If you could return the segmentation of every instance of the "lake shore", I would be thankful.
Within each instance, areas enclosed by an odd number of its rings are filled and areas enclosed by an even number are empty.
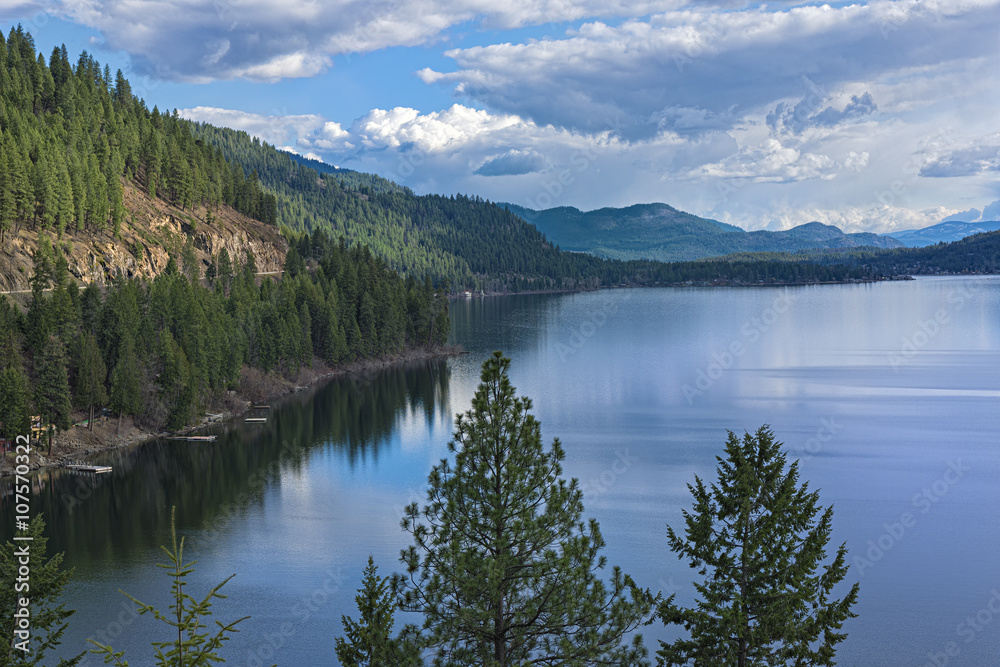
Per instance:
[[[485,297],[551,294],[583,293],[607,290],[638,288],[652,288],[729,287],[742,288],[808,286],[813,285],[845,285],[914,280],[914,276],[907,274],[900,274],[866,278],[825,281],[814,280],[810,281],[756,281],[750,282],[720,278],[709,280],[655,283],[634,283],[603,285],[596,287],[580,287],[560,289],[555,288],[512,292],[484,291],[451,293],[447,296],[450,301],[458,301]]]
[[[265,374],[255,369],[243,368],[240,391],[228,394],[210,407],[214,415],[222,417],[210,420],[206,415],[197,423],[176,431],[155,431],[136,426],[132,417],[121,419],[109,417],[96,420],[93,429],[82,426],[75,426],[54,436],[50,453],[47,440],[33,442],[29,467],[32,472],[46,468],[61,467],[101,452],[124,448],[155,439],[190,434],[208,425],[234,419],[250,411],[254,406],[339,377],[376,372],[394,366],[425,360],[457,356],[465,353],[460,346],[445,345],[433,347],[418,346],[409,348],[400,353],[374,359],[365,359],[332,368],[315,359],[312,368],[301,369],[292,381],[272,373]],[[0,479],[14,475],[14,452],[7,452],[0,462]]]

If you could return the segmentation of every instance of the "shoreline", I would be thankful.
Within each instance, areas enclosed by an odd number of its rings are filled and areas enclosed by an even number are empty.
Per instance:
[[[258,380],[263,380],[260,393],[228,395],[222,399],[226,404],[221,419],[211,420],[205,415],[199,422],[175,431],[156,432],[135,426],[133,418],[122,419],[108,417],[94,425],[94,430],[81,426],[75,426],[54,436],[51,457],[44,439],[33,446],[29,468],[31,474],[47,469],[64,467],[71,462],[82,461],[96,454],[142,444],[157,439],[190,434],[209,425],[220,424],[236,419],[252,410],[252,406],[316,386],[338,377],[375,372],[392,367],[419,361],[459,356],[467,353],[461,347],[448,344],[432,348],[422,346],[409,348],[397,354],[373,359],[360,360],[332,368],[318,361],[312,368],[300,370],[295,382],[278,376],[259,374]],[[13,452],[8,452],[0,461],[0,480],[14,477]]]
[[[593,292],[608,290],[632,288],[671,288],[716,287],[750,288],[761,287],[787,287],[794,286],[872,284],[876,283],[914,280],[914,276],[910,274],[889,275],[872,278],[838,280],[830,281],[758,282],[754,283],[734,282],[722,279],[714,279],[710,281],[695,281],[660,283],[632,283],[605,285],[594,287],[584,287],[557,289],[528,290],[516,292],[474,292],[466,296],[462,292],[450,293],[446,296],[451,301],[460,301],[486,297],[552,294],[567,294]],[[925,274],[929,275],[966,275],[964,274]],[[971,275],[991,275],[989,274],[967,274]]]

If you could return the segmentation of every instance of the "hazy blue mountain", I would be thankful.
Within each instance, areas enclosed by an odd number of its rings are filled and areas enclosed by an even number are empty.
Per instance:
[[[618,259],[650,259],[664,261],[685,261],[740,252],[767,252],[871,246],[885,248],[901,247],[902,243],[890,238],[868,233],[844,234],[839,228],[814,222],[780,232],[762,231],[747,232],[739,227],[689,214],[662,203],[632,205],[625,208],[606,208],[585,212],[572,207],[560,207],[538,211],[511,204],[500,204],[535,225],[552,242],[567,250],[591,253],[603,257]]]
[[[951,221],[944,222],[922,229],[898,231],[885,235],[896,239],[909,247],[923,247],[941,242],[953,242],[974,234],[1000,230],[1000,221],[971,222]]]

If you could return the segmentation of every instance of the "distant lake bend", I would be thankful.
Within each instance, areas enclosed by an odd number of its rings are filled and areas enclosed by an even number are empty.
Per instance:
[[[801,462],[802,476],[835,511],[833,543],[847,542],[851,564],[848,581],[861,581],[860,601],[837,656],[840,665],[926,665],[950,652],[947,665],[1000,664],[1000,565],[1000,277],[955,277],[880,284],[773,288],[612,289],[589,293],[476,298],[452,302],[453,340],[470,352],[458,358],[392,369],[368,378],[341,379],[281,403],[262,426],[231,424],[217,429],[217,443],[161,442],[102,456],[116,471],[95,486],[69,474],[43,474],[34,509],[44,509],[52,537],[49,549],[64,550],[76,573],[68,590],[68,607],[77,608],[63,645],[80,649],[88,636],[109,640],[135,664],[150,664],[154,622],[130,615],[118,587],[149,603],[168,604],[169,580],[152,564],[163,560],[156,547],[168,539],[170,506],[175,505],[189,556],[200,560],[191,590],[196,594],[236,571],[213,610],[220,621],[251,615],[224,651],[228,665],[336,665],[332,640],[341,633],[340,614],[357,615],[353,598],[369,553],[385,575],[399,569],[398,550],[409,543],[398,527],[403,505],[424,498],[427,472],[446,452],[455,413],[467,411],[484,357],[499,348],[512,358],[511,377],[520,394],[531,397],[546,441],[558,436],[566,449],[565,474],[581,479],[587,516],[598,518],[607,543],[606,556],[644,586],[692,600],[691,570],[667,549],[664,525],[681,526],[695,474],[710,481],[728,429],[741,433],[767,423]],[[656,623],[642,630],[652,654],[671,632]],[[6,505],[0,525],[11,535]]]

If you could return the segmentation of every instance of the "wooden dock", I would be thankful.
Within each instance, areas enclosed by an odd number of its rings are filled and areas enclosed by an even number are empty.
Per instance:
[[[89,464],[68,464],[64,467],[76,472],[81,472],[99,474],[112,472],[112,467],[110,466],[95,465]]]
[[[259,405],[252,405],[252,409],[270,410],[270,405],[266,405],[263,404]]]
[[[204,442],[210,442],[216,440],[217,436],[213,435],[205,435],[201,436],[177,436],[169,438],[171,440],[187,441]]]
[[[246,418],[245,421],[247,423],[256,423],[254,424],[264,423],[267,421],[267,417],[258,417],[256,418]]]

